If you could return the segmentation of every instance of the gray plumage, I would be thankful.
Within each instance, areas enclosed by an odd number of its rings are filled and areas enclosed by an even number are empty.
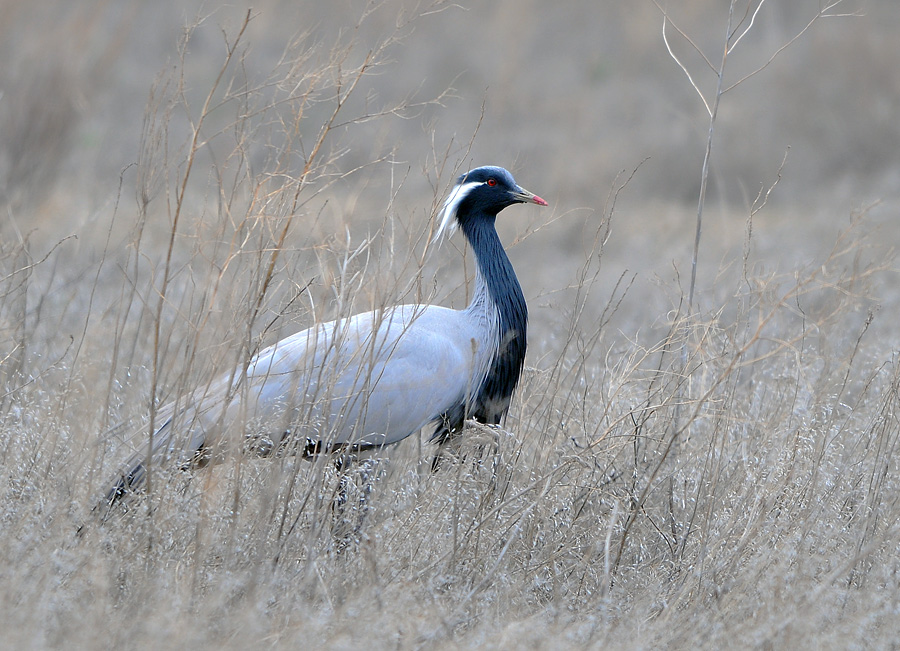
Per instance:
[[[438,236],[459,226],[476,255],[475,291],[468,307],[461,311],[433,305],[402,305],[321,324],[283,339],[254,356],[244,373],[229,373],[158,411],[154,435],[124,466],[106,494],[109,505],[143,483],[148,467],[174,464],[183,467],[217,456],[238,437],[245,447],[264,455],[279,447],[291,447],[305,456],[377,448],[395,443],[435,422],[434,437],[442,442],[461,429],[466,417],[497,424],[506,412],[524,362],[527,318],[524,296],[494,227],[496,214],[513,203],[547,204],[543,199],[519,187],[505,168],[479,167],[461,176],[444,204]]]

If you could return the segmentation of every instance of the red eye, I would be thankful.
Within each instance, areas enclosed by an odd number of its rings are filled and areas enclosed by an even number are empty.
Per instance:
[[[495,179],[491,178],[487,180],[487,185],[491,187],[493,187],[497,185],[497,181]]]

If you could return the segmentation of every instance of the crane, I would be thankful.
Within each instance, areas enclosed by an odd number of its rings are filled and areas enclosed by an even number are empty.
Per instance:
[[[518,202],[547,206],[543,199],[519,186],[505,168],[484,165],[461,175],[444,202],[435,239],[459,227],[473,251],[476,263],[475,289],[469,305],[461,311],[435,305],[400,305],[319,324],[278,341],[253,357],[245,369],[235,369],[158,410],[154,432],[124,465],[106,490],[106,504],[110,506],[143,485],[149,468],[172,464],[185,468],[219,458],[238,429],[246,448],[262,456],[287,448],[305,457],[372,450],[393,444],[429,425],[435,426],[432,438],[442,446],[461,430],[469,417],[486,424],[498,424],[508,410],[524,364],[528,317],[524,294],[494,225],[501,210]]]

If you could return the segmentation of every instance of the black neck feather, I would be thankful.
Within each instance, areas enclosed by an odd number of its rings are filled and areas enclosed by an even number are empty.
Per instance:
[[[478,268],[489,294],[499,313],[499,347],[483,384],[477,394],[473,411],[467,415],[487,424],[498,424],[508,410],[511,398],[519,379],[524,363],[527,341],[527,307],[523,293],[511,263],[503,247],[495,228],[495,217],[486,214],[477,219],[468,218],[461,226],[475,255]]]

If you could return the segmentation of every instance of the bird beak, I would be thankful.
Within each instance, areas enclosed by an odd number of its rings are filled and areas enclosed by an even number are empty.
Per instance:
[[[548,204],[544,199],[518,186],[518,191],[510,193],[515,200],[525,203],[530,203],[542,206],[547,206]]]

